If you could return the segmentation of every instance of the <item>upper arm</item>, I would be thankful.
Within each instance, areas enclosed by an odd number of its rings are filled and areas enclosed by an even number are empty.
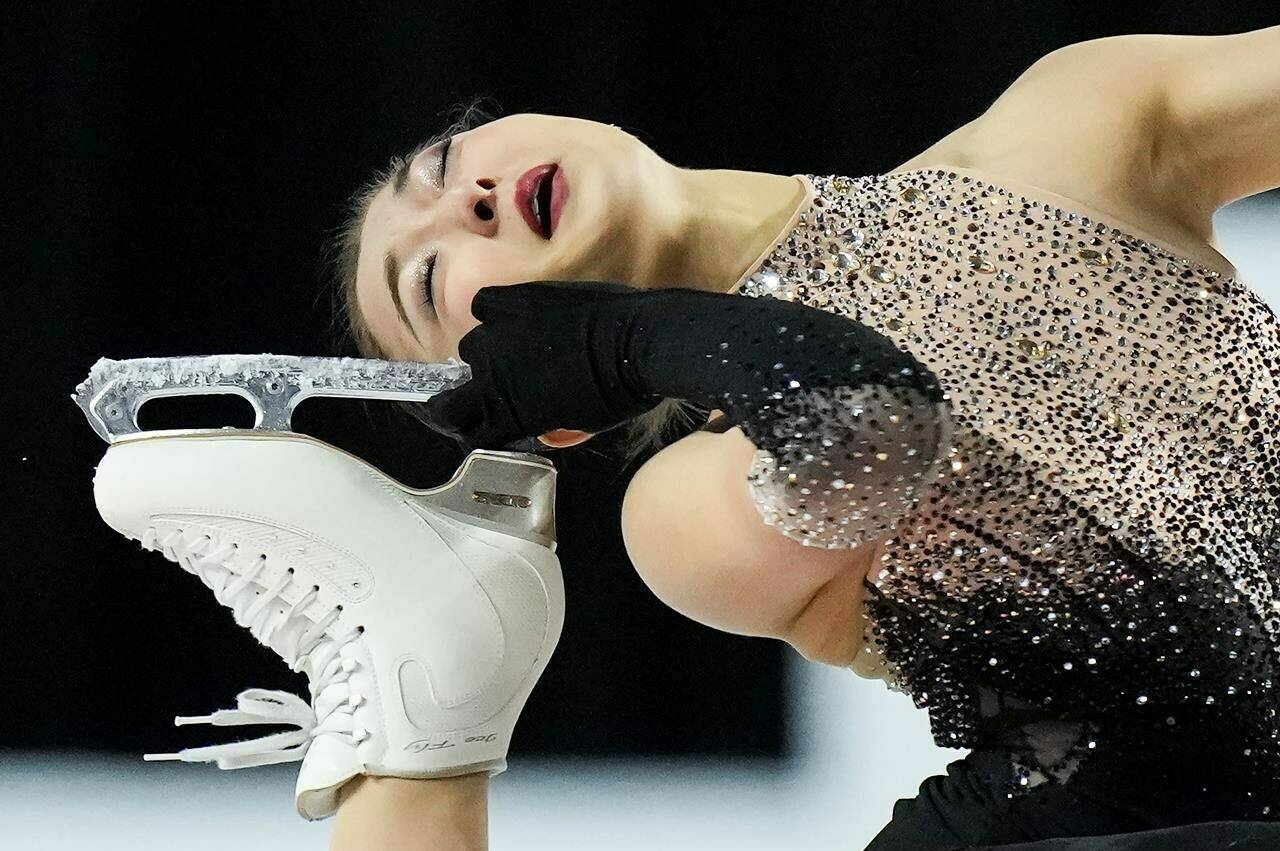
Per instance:
[[[1033,133],[1037,149],[1050,149],[1062,166],[1082,173],[1132,175],[1177,186],[1183,194],[1195,193],[1205,214],[1237,198],[1280,186],[1280,46],[1280,25],[1251,32],[1218,36],[1135,34],[1094,39],[1064,46],[1036,60],[987,110],[980,125],[989,129],[982,148],[999,153],[1002,144],[1014,150],[1027,143],[1026,134]]]
[[[723,433],[695,432],[662,449],[644,464],[630,482],[622,505],[622,530],[629,557],[649,588],[667,605],[696,620],[723,631],[792,640],[798,620],[823,589],[839,585],[850,618],[860,603],[860,564],[866,561],[866,548],[831,550],[801,545],[763,522],[750,496],[747,478],[755,447],[737,427]],[[843,614],[825,611],[823,619],[839,624]]]
[[[1191,164],[1211,181],[1213,208],[1245,196],[1280,186],[1280,25],[1250,32],[1216,36],[1169,36],[1165,90],[1169,120]]]

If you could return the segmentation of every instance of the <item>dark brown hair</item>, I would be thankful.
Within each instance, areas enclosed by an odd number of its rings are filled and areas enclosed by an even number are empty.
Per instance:
[[[353,344],[357,356],[367,358],[388,359],[387,355],[374,339],[360,310],[356,292],[356,276],[362,226],[373,198],[404,160],[397,156],[351,197],[343,221],[327,248],[325,261],[333,311],[330,331],[332,350],[345,355]],[[625,433],[617,445],[626,462],[656,451],[700,421],[704,415],[702,409],[683,400],[668,398],[649,411],[622,424]],[[452,135],[472,129],[499,117],[481,106],[483,98],[453,108],[447,128],[424,142],[404,159],[412,159],[419,152]],[[415,419],[430,427],[421,403],[399,402],[399,406]]]

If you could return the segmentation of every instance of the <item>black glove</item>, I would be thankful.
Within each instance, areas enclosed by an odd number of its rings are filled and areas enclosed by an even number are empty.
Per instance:
[[[598,433],[649,410],[667,396],[722,410],[760,450],[748,477],[765,520],[799,541],[831,547],[853,545],[896,521],[934,473],[951,437],[950,406],[933,372],[882,334],[846,317],[785,300],[675,288],[644,290],[606,282],[534,282],[481,288],[473,299],[472,313],[481,323],[460,339],[459,354],[472,368],[472,380],[427,400],[428,420],[468,447],[533,447],[527,440],[557,427]]]
[[[459,355],[472,368],[472,380],[427,401],[428,417],[438,429],[471,446],[498,447],[560,427],[598,433],[645,412],[669,396],[724,410],[735,423],[769,422],[778,402],[798,391],[869,385],[917,388],[931,401],[941,400],[941,391],[930,372],[881,334],[845,317],[788,301],[677,288],[643,290],[616,283],[543,281],[481,288],[473,298],[472,313],[481,322],[459,341]]]
[[[482,288],[473,298],[471,312],[481,322],[459,340],[459,357],[471,367],[472,378],[463,385],[433,396],[425,403],[427,416],[437,429],[469,448],[497,447],[549,448],[533,440],[537,435],[562,427],[598,433],[654,408],[662,399],[625,382],[623,344],[645,291],[615,283],[537,282]]]

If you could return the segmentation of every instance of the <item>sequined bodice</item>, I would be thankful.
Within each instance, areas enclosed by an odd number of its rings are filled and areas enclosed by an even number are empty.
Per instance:
[[[934,370],[950,397],[957,430],[943,472],[892,531],[867,579],[868,652],[883,654],[893,684],[929,710],[936,742],[954,748],[1003,741],[1019,752],[1017,786],[1065,779],[1094,751],[1160,735],[1230,728],[1229,756],[1257,769],[1254,812],[1273,817],[1280,806],[1273,674],[1280,656],[1280,324],[1272,310],[1244,283],[1103,222],[956,171],[939,168],[855,178],[813,176],[813,203],[741,289],[743,296],[784,298],[842,314],[874,328]]]

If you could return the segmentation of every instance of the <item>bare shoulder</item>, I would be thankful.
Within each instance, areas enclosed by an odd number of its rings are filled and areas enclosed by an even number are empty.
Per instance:
[[[966,167],[1050,191],[1132,223],[1170,243],[1195,248],[1213,246],[1212,211],[1229,200],[1270,185],[1266,154],[1241,155],[1253,139],[1267,138],[1263,130],[1280,125],[1276,83],[1246,88],[1238,75],[1212,72],[1215,65],[1224,69],[1258,63],[1260,80],[1267,66],[1278,81],[1280,64],[1266,58],[1280,42],[1280,27],[1230,36],[1121,35],[1068,44],[1039,58],[1016,77],[981,114],[893,171],[947,165]],[[1272,102],[1269,120],[1262,104]]]
[[[979,116],[895,170],[936,165],[956,165],[997,172],[1035,185],[1056,184],[1044,187],[1065,195],[1113,184],[1118,177],[1135,170],[1136,160],[1148,155],[1161,115],[1160,79],[1148,54],[1167,50],[1165,36],[1132,35],[1103,38],[1071,44],[1048,53],[1027,67]]]
[[[861,646],[861,584],[868,568],[870,544],[851,550],[828,550],[800,545],[764,523],[751,498],[747,478],[756,447],[735,427],[723,433],[695,432],[660,450],[639,469],[628,486],[622,508],[622,531],[629,558],[650,589],[667,605],[708,626],[736,634],[773,637],[787,641],[810,660],[835,663],[847,656],[851,661]]]

